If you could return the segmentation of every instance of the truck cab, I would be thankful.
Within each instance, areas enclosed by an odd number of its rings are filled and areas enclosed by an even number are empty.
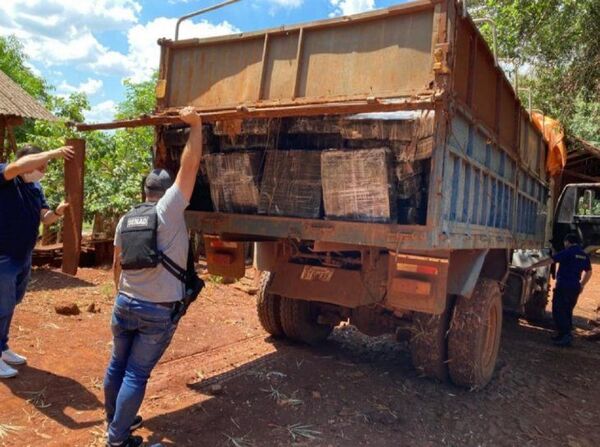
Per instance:
[[[557,204],[554,221],[552,239],[552,245],[554,250],[559,251],[563,248],[562,242],[566,234],[571,233],[577,233],[582,241],[582,245],[587,253],[597,250],[600,246],[600,183],[585,183],[583,184],[569,184],[565,186]]]

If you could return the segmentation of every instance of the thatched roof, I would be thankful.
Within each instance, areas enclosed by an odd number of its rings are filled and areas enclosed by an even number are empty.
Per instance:
[[[56,117],[48,111],[16,83],[0,70],[0,116],[14,116],[52,121],[56,121]]]

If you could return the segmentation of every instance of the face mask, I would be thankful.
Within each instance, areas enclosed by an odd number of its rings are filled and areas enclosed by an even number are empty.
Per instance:
[[[33,183],[38,182],[43,178],[45,174],[42,172],[38,170],[31,171],[33,172],[23,174],[22,176],[23,180],[27,183]]]

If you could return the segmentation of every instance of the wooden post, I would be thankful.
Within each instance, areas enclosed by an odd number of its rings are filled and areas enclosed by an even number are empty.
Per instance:
[[[6,132],[6,120],[4,117],[0,116],[0,162],[8,162],[8,150],[5,151]],[[5,153],[6,151],[6,156],[5,158]]]
[[[9,144],[5,152],[6,156],[6,160],[8,161],[11,150],[15,155],[17,151],[17,146],[16,139],[14,134],[13,127],[9,122],[6,128],[6,130],[8,137]]]
[[[68,139],[65,144],[73,147],[75,154],[73,159],[69,161],[65,160],[65,170],[64,181],[66,196],[69,206],[65,213],[63,228],[63,256],[62,271],[67,274],[76,275],[80,257],[83,215],[83,197],[84,175],[85,140],[81,139]]]

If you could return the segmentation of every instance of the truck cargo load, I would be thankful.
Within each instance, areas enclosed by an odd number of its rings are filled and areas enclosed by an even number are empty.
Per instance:
[[[232,276],[243,274],[243,245],[254,242],[257,268],[263,272],[257,306],[260,322],[269,334],[313,344],[324,340],[338,323],[346,320],[368,335],[392,334],[408,340],[413,364],[422,374],[471,388],[483,387],[492,377],[498,352],[502,322],[502,286],[506,281],[514,249],[542,249],[547,241],[548,202],[547,145],[472,19],[463,11],[463,3],[452,0],[419,0],[357,15],[261,31],[204,39],[162,40],[156,115],[131,121],[79,128],[85,129],[145,125],[156,125],[156,165],[177,168],[183,128],[176,114],[182,107],[193,106],[203,120],[205,160],[208,176],[200,174],[187,218],[189,228],[204,235],[212,250],[208,270]],[[245,161],[242,165],[222,164],[228,157],[249,157],[248,153],[263,154],[260,162]],[[320,155],[320,170],[315,157],[293,165],[305,150]],[[278,194],[276,184],[284,185],[287,197]],[[323,202],[317,214],[318,196]]]

